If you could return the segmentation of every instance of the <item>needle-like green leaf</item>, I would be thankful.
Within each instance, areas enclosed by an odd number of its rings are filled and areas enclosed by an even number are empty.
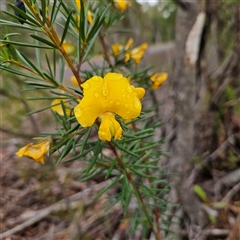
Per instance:
[[[40,42],[41,42],[53,48],[58,48],[55,44],[47,40],[46,39],[33,34],[30,34],[31,37],[39,41]]]
[[[71,19],[71,17],[73,12],[72,10],[69,14],[69,15],[65,24],[65,26],[61,39],[60,45],[62,45],[62,43],[63,43],[68,32],[69,26]]]

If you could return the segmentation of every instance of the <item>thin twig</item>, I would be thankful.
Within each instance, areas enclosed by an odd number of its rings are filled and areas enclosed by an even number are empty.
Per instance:
[[[99,34],[99,38],[101,42],[103,48],[104,54],[106,58],[106,59],[111,66],[111,61],[109,55],[106,44],[104,40],[104,38],[100,30]]]
[[[82,47],[80,56],[80,60],[77,67],[77,71],[79,74],[80,70],[82,63],[83,56],[85,49],[85,45],[83,42],[83,47]]]

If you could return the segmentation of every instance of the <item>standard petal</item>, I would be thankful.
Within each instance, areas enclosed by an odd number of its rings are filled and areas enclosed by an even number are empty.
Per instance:
[[[138,97],[138,92],[134,86],[130,85],[128,79],[124,77],[123,76],[122,74],[112,73],[108,73],[104,78],[104,91],[107,93],[106,98],[107,108],[106,106],[107,111],[116,113],[117,114],[123,118],[127,120],[133,119],[134,118],[140,115],[141,110],[142,106],[140,101]]]
[[[79,122],[82,127],[87,127],[92,126],[98,116],[104,112],[107,111],[106,106],[106,101],[102,91],[103,81],[102,77],[94,76],[81,85],[83,88],[83,94],[84,96],[80,103],[74,108],[74,113],[78,122]]]

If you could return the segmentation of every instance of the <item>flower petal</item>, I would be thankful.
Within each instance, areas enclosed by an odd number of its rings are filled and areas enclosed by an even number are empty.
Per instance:
[[[161,73],[156,73],[152,76],[150,78],[153,82],[153,84],[151,86],[152,89],[156,89],[167,79],[168,75],[167,73],[163,72]]]
[[[88,11],[88,15],[87,16],[89,24],[92,24],[93,20],[92,16],[92,12],[90,11]]]
[[[123,48],[120,44],[116,43],[115,42],[112,46],[113,55],[116,57],[120,54],[121,49]]]
[[[62,44],[62,46],[67,54],[70,55],[74,55],[76,52],[76,46],[70,43],[66,43],[66,42]]]
[[[145,89],[143,88],[135,88],[136,93],[138,98],[141,99],[144,97],[145,93]]]
[[[44,164],[45,155],[49,152],[50,144],[50,142],[48,141],[44,141],[38,144],[35,144],[31,143],[20,149],[19,150],[16,154],[19,157],[26,156],[36,161],[37,162],[42,162],[40,163]]]
[[[124,61],[125,63],[129,61],[131,57],[131,54],[128,52],[125,53],[125,57]]]
[[[81,8],[80,0],[75,0],[76,5],[78,10],[82,9]]]
[[[99,139],[103,140],[104,141],[111,141],[111,139],[113,136],[115,140],[121,140],[122,138],[122,133],[123,131],[120,125],[116,120],[114,114],[110,112],[106,112],[101,115],[100,114],[101,122],[98,133]]]
[[[138,94],[135,87],[129,84],[128,78],[124,78],[122,74],[114,73],[108,73],[104,78],[104,87],[103,87],[107,94],[106,93],[106,98],[105,100],[107,105],[106,108],[107,111],[116,113],[117,114],[123,118],[127,120],[133,119],[134,118],[140,115],[141,109],[142,108],[141,103],[138,97]]]
[[[55,112],[56,112],[60,115],[63,116],[65,115],[64,112],[62,105],[63,102],[64,106],[66,106],[65,111],[66,115],[69,116],[70,114],[70,109],[66,108],[69,107],[68,101],[67,103],[65,99],[63,100],[60,99],[56,99],[52,101],[51,105],[52,105],[51,109]],[[55,105],[57,106],[54,106]]]
[[[75,76],[73,76],[70,78],[72,83],[76,86],[79,87],[78,81],[77,80]]]
[[[126,0],[114,0],[114,2],[115,2],[117,6],[120,11],[124,11],[128,6],[131,6],[131,3]]]
[[[132,48],[131,54],[131,58],[138,64],[141,60],[143,56],[145,51],[148,47],[148,44],[147,43],[143,43],[143,44],[138,47],[137,47],[133,49]]]
[[[133,38],[130,38],[126,44],[125,46],[125,50],[127,50],[132,47],[133,43]]]
[[[97,117],[101,114],[106,111],[106,104],[105,99],[101,90],[103,85],[103,80],[101,77],[95,76],[85,82],[81,85],[83,88],[83,93],[84,97],[83,98],[80,102],[74,109],[74,113],[77,120],[81,125],[83,127],[87,127],[93,125]]]

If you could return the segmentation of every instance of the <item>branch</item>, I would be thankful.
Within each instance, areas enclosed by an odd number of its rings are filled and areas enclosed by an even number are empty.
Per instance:
[[[104,40],[104,37],[100,31],[99,33],[99,38],[101,42],[103,48],[104,54],[106,58],[106,59],[111,66],[111,63],[110,56],[109,56],[106,44]]]

